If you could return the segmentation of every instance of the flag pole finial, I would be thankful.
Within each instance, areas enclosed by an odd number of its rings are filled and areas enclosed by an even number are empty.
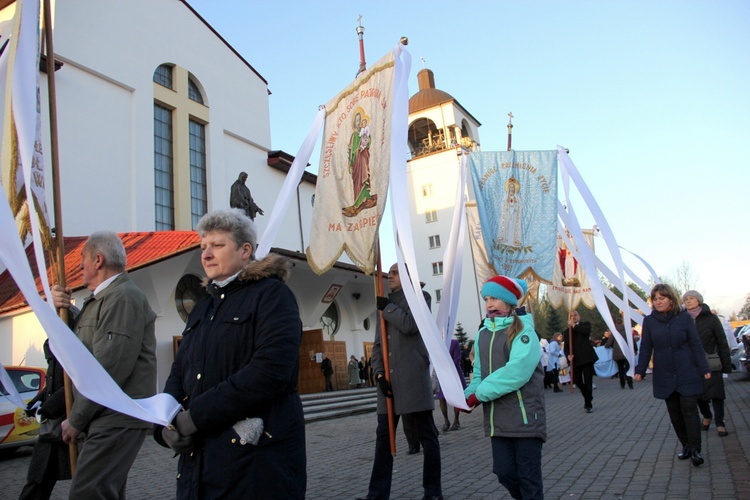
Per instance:
[[[512,122],[513,116],[512,112],[508,112],[509,121],[507,126],[508,130],[507,149],[509,151],[511,150],[512,138],[512,130],[513,126]]]
[[[363,40],[364,32],[364,28],[361,23],[362,15],[360,14],[357,19],[358,25],[356,29],[357,34],[359,39],[360,59],[360,63],[358,71],[355,77],[359,75],[366,70],[366,64],[364,46],[364,38]]]

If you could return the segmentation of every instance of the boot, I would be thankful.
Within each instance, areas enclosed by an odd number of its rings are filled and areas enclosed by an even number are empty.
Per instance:
[[[703,459],[698,451],[698,450],[693,449],[690,456],[693,466],[699,466],[704,463],[704,459]]]

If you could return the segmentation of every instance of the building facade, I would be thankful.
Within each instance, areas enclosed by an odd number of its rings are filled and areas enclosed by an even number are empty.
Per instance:
[[[65,236],[84,236],[102,228],[122,233],[192,230],[205,212],[229,207],[230,186],[244,171],[254,200],[267,214],[254,219],[262,235],[293,158],[272,148],[269,111],[270,84],[184,0],[83,0],[54,2],[54,58],[63,65],[55,73],[63,228]],[[306,337],[315,337],[315,349],[343,349],[343,373],[348,355],[364,356],[373,339],[376,313],[372,279],[345,262],[322,276],[315,276],[306,264],[304,253],[311,224],[315,176],[305,173],[292,206],[288,206],[273,249],[289,256],[295,264],[291,287],[298,301]],[[133,271],[133,278],[147,294],[157,315],[157,331],[160,387],[166,378],[173,355],[173,338],[185,326],[179,310],[178,284],[203,276],[199,252],[196,248]],[[4,308],[0,303],[0,363],[45,366],[41,347],[45,336],[29,307]],[[49,100],[45,74],[41,74],[42,115],[46,121]],[[13,16],[15,2],[0,0],[0,20]],[[44,153],[50,151],[50,127],[42,125]],[[47,189],[47,206],[53,209],[52,191]],[[81,300],[87,294],[79,288],[74,296]],[[48,167],[46,185],[53,184]]]

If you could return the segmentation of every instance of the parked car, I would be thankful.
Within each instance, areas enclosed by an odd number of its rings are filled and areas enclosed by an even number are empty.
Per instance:
[[[9,400],[7,389],[0,384],[0,449],[9,449],[34,444],[39,432],[39,424],[34,417],[27,416],[24,410],[18,407]],[[6,366],[5,369],[10,377],[23,401],[27,402],[37,395],[44,387],[46,374],[46,370],[42,368],[10,366]]]
[[[746,351],[744,345],[740,343],[733,348],[730,348],[731,354],[732,371],[748,371],[742,361],[745,356]]]
[[[743,348],[743,353],[739,357],[740,370],[750,374],[750,325],[744,325],[737,333],[737,337],[738,341]]]

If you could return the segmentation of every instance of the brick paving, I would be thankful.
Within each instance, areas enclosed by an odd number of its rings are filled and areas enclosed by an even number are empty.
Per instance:
[[[675,458],[680,448],[670,426],[664,403],[652,397],[650,378],[635,384],[635,390],[621,390],[616,380],[596,378],[592,414],[584,413],[582,396],[567,389],[562,393],[547,392],[548,440],[543,449],[544,490],[546,498],[617,499],[750,499],[750,378],[738,372],[726,379],[726,420],[729,437],[720,438],[714,427],[702,433],[705,464],[697,468]],[[373,457],[376,419],[372,413],[307,424],[308,499],[352,499],[366,494]],[[461,415],[461,430],[441,434],[442,474],[444,497],[448,499],[487,499],[510,498],[491,472],[492,464],[489,439],[484,437],[481,411]],[[128,497],[135,500],[174,498],[176,462],[171,453],[148,437],[129,476]],[[392,498],[406,499],[421,498],[422,455],[406,455],[406,441],[400,428],[397,439],[398,452],[394,464]],[[24,448],[11,454],[0,454],[0,498],[16,498],[23,486],[32,448]],[[59,482],[53,494],[52,499],[67,498],[69,482]],[[441,413],[436,409],[435,416],[438,427],[443,423]]]

